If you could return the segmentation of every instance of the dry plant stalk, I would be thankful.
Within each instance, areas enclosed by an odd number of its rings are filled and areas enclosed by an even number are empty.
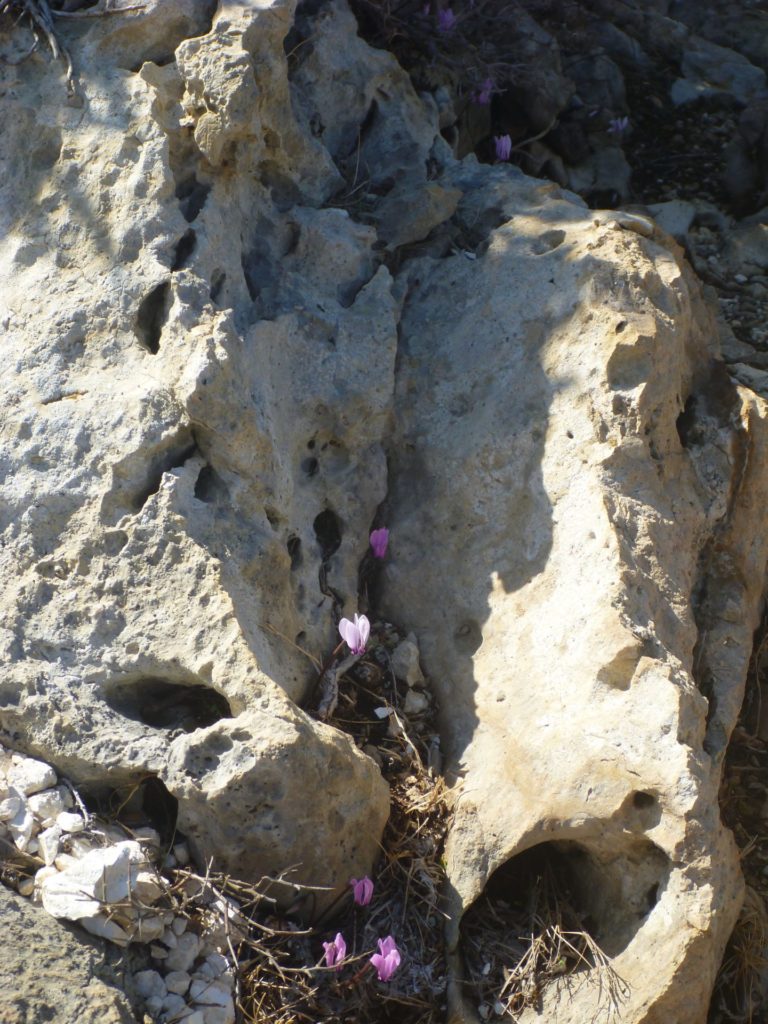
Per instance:
[[[621,1008],[629,993],[628,987],[615,971],[608,958],[584,927],[550,865],[546,865],[541,877],[536,880],[527,908],[484,894],[467,913],[462,924],[462,945],[467,974],[465,988],[477,1004],[496,1016],[515,1020],[527,1006],[541,1011],[542,993],[547,986],[555,984],[566,994],[583,984],[597,985],[599,1006],[592,1021],[621,1019]]]

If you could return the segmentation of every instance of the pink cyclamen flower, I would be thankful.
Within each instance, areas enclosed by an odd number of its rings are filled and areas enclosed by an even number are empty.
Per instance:
[[[496,158],[501,161],[507,161],[510,159],[512,148],[511,138],[508,134],[500,136],[494,136],[494,141]]]
[[[341,933],[337,933],[333,942],[323,942],[325,962],[328,967],[335,967],[337,971],[340,970],[347,951],[346,943]]]
[[[440,31],[445,33],[449,32],[455,27],[457,20],[456,16],[451,8],[440,9],[438,16],[438,27]]]
[[[388,982],[394,974],[401,962],[401,955],[392,936],[378,940],[379,953],[372,955],[369,962],[376,968],[379,980],[383,982]]]
[[[494,81],[490,78],[486,78],[481,84],[473,98],[475,103],[479,105],[486,105],[490,104],[494,88]]]
[[[364,654],[370,633],[370,622],[365,615],[359,616],[355,614],[353,622],[345,618],[341,619],[338,627],[341,637],[347,644],[354,655]]]
[[[355,904],[362,906],[368,905],[371,901],[374,889],[374,885],[372,880],[366,876],[359,880],[352,878],[349,883],[353,891],[353,896]]]
[[[389,530],[385,527],[372,531],[369,538],[371,547],[376,558],[383,559],[386,554],[389,538]]]
[[[629,118],[626,116],[619,118],[610,119],[608,130],[607,128],[608,133],[615,134],[622,134],[629,126]]]

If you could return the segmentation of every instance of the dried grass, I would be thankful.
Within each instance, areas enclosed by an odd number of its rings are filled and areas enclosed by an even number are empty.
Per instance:
[[[572,905],[563,883],[550,864],[546,864],[526,895],[526,902],[504,900],[486,891],[467,913],[462,923],[462,948],[466,970],[465,990],[472,1003],[478,1006],[481,1017],[517,1019],[527,1007],[541,1012],[543,991],[550,985],[556,985],[568,995],[584,984],[596,985],[598,1008],[592,1020],[621,1020],[621,1009],[629,990],[597,943],[584,926],[579,915]]]

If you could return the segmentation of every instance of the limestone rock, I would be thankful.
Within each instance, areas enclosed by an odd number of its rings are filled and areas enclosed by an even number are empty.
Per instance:
[[[504,216],[478,259],[415,260],[406,269],[388,523],[396,542],[385,570],[385,613],[408,622],[419,638],[423,663],[438,693],[451,774],[458,783],[456,818],[449,841],[448,866],[454,893],[452,940],[459,949],[461,916],[497,870],[531,847],[544,843],[578,865],[597,935],[631,989],[621,1020],[704,1021],[710,985],[741,900],[738,856],[717,812],[718,765],[737,714],[759,609],[767,541],[758,521],[765,502],[765,406],[750,393],[739,391],[716,360],[716,326],[679,254],[638,232],[626,217],[596,216],[558,193],[509,176],[495,196]],[[561,1002],[549,993],[543,1011],[548,1019],[580,1024],[596,1011],[596,991],[586,985]],[[468,169],[448,176],[466,193],[457,215],[470,220],[489,182]],[[707,597],[692,607],[691,594],[701,586]]]
[[[340,890],[351,874],[369,871],[388,809],[388,791],[371,762],[358,755],[351,741],[315,726],[293,703],[305,699],[315,674],[302,649],[321,661],[334,641],[335,615],[356,602],[357,568],[376,509],[386,494],[385,436],[390,418],[397,314],[389,273],[371,255],[376,232],[337,208],[321,208],[342,181],[329,152],[294,116],[284,40],[293,23],[292,3],[227,5],[215,14],[199,0],[177,3],[150,3],[136,16],[61,23],[78,75],[82,105],[69,107],[63,98],[61,63],[36,61],[0,66],[3,113],[0,264],[9,283],[0,301],[14,413],[0,427],[0,453],[19,467],[2,486],[0,576],[7,599],[0,636],[6,670],[0,683],[0,723],[18,745],[84,785],[122,785],[157,776],[181,802],[180,819],[208,838],[197,845],[231,863],[213,836],[243,820],[239,806],[202,796],[215,773],[215,789],[249,791],[238,770],[266,745],[276,757],[275,735],[301,736],[305,768],[322,777],[331,762],[347,785],[334,790],[341,804],[303,799],[281,813],[304,823],[301,851],[269,845],[271,870],[303,862],[308,876]],[[423,166],[434,134],[431,111],[410,88],[413,152]],[[267,835],[273,811],[255,798],[248,802],[255,832]],[[341,814],[357,840],[342,852],[336,841]],[[34,841],[26,816],[13,824],[19,846]],[[24,793],[50,786],[55,778],[42,777],[22,786]],[[390,147],[391,118],[376,146]],[[298,783],[289,772],[289,789],[299,801]],[[239,757],[221,756],[228,742]]]

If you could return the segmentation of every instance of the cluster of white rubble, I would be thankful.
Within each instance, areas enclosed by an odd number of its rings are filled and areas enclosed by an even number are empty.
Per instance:
[[[117,825],[101,823],[91,817],[74,790],[60,781],[50,765],[0,747],[0,858],[6,859],[13,848],[41,863],[34,875],[20,880],[17,891],[41,904],[54,917],[78,922],[88,931],[123,947],[132,942],[148,943],[157,969],[138,972],[134,979],[145,1009],[155,1021],[165,1024],[184,1020],[185,1024],[235,1024],[234,973],[227,957],[227,939],[237,928],[236,905],[209,897],[205,915],[196,915],[194,922],[168,908],[170,901],[160,899],[170,888],[155,866],[160,856],[160,837],[153,828],[142,828],[129,832]],[[164,867],[184,866],[190,861],[186,844],[178,843],[164,863]],[[191,877],[184,884],[190,898],[201,897],[203,884]]]

